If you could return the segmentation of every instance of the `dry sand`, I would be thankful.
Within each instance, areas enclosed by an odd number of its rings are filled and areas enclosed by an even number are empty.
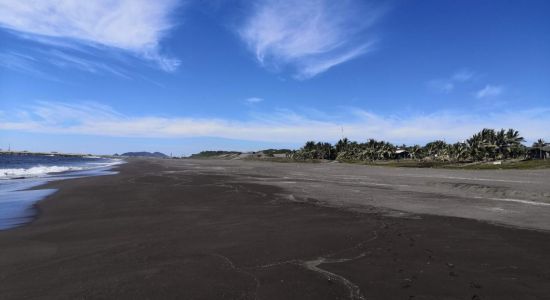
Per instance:
[[[135,160],[119,167],[119,175],[76,179],[51,183],[59,191],[38,204],[39,216],[32,224],[0,233],[0,299],[145,299],[490,299],[550,299],[550,256],[548,171],[514,172],[480,171],[476,172],[379,168],[333,164],[284,164],[238,161]]]

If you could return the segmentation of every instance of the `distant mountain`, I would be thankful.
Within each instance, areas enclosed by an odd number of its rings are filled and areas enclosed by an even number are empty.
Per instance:
[[[160,152],[153,152],[155,153],[148,152],[142,151],[144,152],[128,152],[121,154],[121,156],[140,157],[147,157],[162,158],[166,158],[170,157]]]

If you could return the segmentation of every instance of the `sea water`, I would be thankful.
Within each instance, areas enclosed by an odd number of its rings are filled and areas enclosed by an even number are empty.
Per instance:
[[[38,201],[53,193],[55,189],[30,189],[50,181],[90,176],[107,175],[116,173],[109,170],[116,165],[124,162],[119,159],[114,159],[92,156],[67,156],[50,154],[46,155],[26,154],[0,154],[0,231],[22,225],[31,221],[35,214],[34,204]]]

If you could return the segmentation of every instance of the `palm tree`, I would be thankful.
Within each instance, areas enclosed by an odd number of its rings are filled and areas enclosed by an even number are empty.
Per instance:
[[[461,161],[467,158],[468,156],[468,145],[464,143],[460,142],[458,142],[454,144],[448,146],[449,152],[449,156],[451,160],[457,161]]]
[[[474,161],[514,158],[527,154],[527,148],[522,144],[525,140],[516,129],[498,130],[485,128],[473,135],[464,142],[449,144],[442,140],[438,140],[428,143],[423,147],[416,145],[409,147],[402,144],[401,148],[407,149],[412,159],[420,159],[427,157],[438,160],[461,161],[469,160]],[[365,160],[385,160],[395,158],[396,147],[388,142],[371,139],[364,143],[360,143],[344,138],[337,142],[334,146],[329,143],[309,141],[301,148],[289,155],[294,159]],[[539,149],[538,156],[542,157],[543,148],[547,143],[540,139],[532,145],[534,149]]]
[[[409,153],[410,153],[412,159],[418,159],[420,157],[422,150],[422,149],[419,145],[415,145],[409,149]]]
[[[522,144],[525,140],[519,133],[517,130],[511,129],[506,130],[502,129],[497,131],[485,128],[471,137],[466,142],[466,144],[470,158],[475,161],[500,158],[505,159],[510,157],[517,158],[523,153],[525,153],[525,148]]]
[[[445,149],[447,145],[445,141],[439,140],[435,140],[437,141],[429,142],[425,147],[429,156],[433,159],[438,158],[436,159],[440,159],[446,154],[444,150]]]
[[[315,149],[315,142],[313,141],[307,141],[304,146],[303,149],[307,151],[311,151]]]
[[[469,152],[470,157],[475,161],[475,160],[479,160],[484,156],[482,146],[481,147],[482,142],[482,138],[480,133],[477,133],[467,140],[467,144],[470,151]]]
[[[348,138],[343,138],[338,141],[336,145],[336,152],[340,153],[338,152],[346,151],[349,145],[349,141]]]
[[[506,133],[506,140],[509,144],[516,145],[520,144],[525,141],[525,139],[519,135],[519,131],[515,130],[510,128]]]
[[[522,146],[522,142],[526,141],[525,140],[522,136],[520,136],[518,131],[510,128],[506,133],[505,139],[508,146],[510,155],[514,158],[518,158],[520,150]]]
[[[508,145],[506,139],[506,132],[503,128],[497,132],[496,133],[494,139],[495,151],[495,155],[498,155],[498,159],[502,159],[506,158],[508,151]]]
[[[394,147],[391,143],[382,141],[381,143],[381,147],[378,150],[378,154],[379,158],[383,160],[390,159],[394,156],[395,152],[395,145]]]
[[[481,141],[482,146],[484,149],[484,157],[486,160],[489,158],[495,159],[497,147],[498,147],[496,143],[496,133],[494,129],[491,129],[485,128],[480,132],[482,143]]]
[[[332,159],[332,154],[333,156],[334,152],[332,145],[329,143],[323,143],[319,142],[316,146],[318,154],[319,159],[325,159],[329,160]]]
[[[545,147],[546,143],[543,139],[539,139],[534,143],[533,143],[532,147],[539,150],[539,154],[538,158],[543,158],[542,155],[542,148]]]

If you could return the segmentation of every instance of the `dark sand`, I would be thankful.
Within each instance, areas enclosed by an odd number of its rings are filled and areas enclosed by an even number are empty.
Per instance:
[[[120,167],[119,175],[77,179],[48,184],[60,190],[38,204],[39,216],[33,223],[19,228],[0,232],[0,299],[99,299],[358,299],[550,299],[550,236],[548,232],[505,227],[470,219],[419,214],[402,218],[388,216],[388,211],[366,206],[359,211],[340,207],[329,207],[310,196],[306,199],[283,197],[289,192],[281,187],[247,181],[236,175],[190,170],[191,165],[176,161],[135,160]],[[266,178],[275,176],[268,168],[263,171]]]

